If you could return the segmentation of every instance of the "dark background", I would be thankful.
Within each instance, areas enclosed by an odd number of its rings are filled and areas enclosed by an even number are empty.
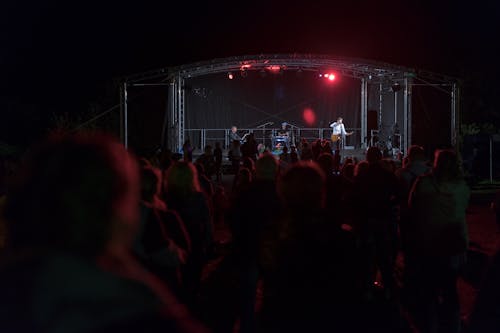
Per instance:
[[[499,92],[496,44],[499,38],[500,6],[493,1],[479,1],[464,3],[453,1],[352,1],[337,5],[332,1],[303,1],[200,2],[106,1],[8,1],[0,5],[0,140],[12,144],[26,145],[41,138],[53,124],[54,114],[79,115],[89,109],[104,110],[119,102],[115,82],[121,76],[157,68],[228,56],[267,53],[317,53],[377,60],[457,76],[464,80],[463,109],[465,122],[473,121],[499,123]]]

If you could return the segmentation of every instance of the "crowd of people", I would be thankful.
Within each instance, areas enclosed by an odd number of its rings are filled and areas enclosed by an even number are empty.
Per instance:
[[[463,179],[460,157],[451,149],[437,150],[431,160],[421,146],[411,146],[402,164],[384,158],[377,147],[368,148],[364,161],[343,160],[324,144],[303,142],[300,151],[285,151],[278,157],[268,152],[252,151],[238,159],[231,188],[224,188],[220,171],[221,147],[205,149],[204,155],[193,161],[188,149],[183,157],[176,158],[166,153],[154,159],[132,154],[113,138],[99,134],[79,134],[52,138],[32,149],[12,176],[1,202],[2,222],[5,230],[0,271],[0,331],[5,332],[202,332],[233,333],[238,326],[240,332],[413,332],[462,332],[457,282],[468,246],[466,213],[471,191]],[[225,227],[230,233],[230,244],[219,258],[214,230]],[[219,263],[209,277],[204,276],[207,267],[216,258]],[[395,271],[397,258],[403,258],[403,273]],[[483,311],[475,317],[496,322]]]

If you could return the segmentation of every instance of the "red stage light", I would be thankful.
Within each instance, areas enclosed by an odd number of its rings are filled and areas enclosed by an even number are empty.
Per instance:
[[[281,70],[281,66],[277,65],[270,65],[272,66],[267,66],[267,69],[270,71],[275,72],[279,72]]]
[[[330,81],[334,81],[336,79],[336,75],[334,73],[330,72],[325,72],[327,73],[320,73],[319,76],[320,78],[324,78]]]
[[[305,123],[309,126],[313,126],[316,121],[316,116],[314,111],[310,108],[306,108],[303,112],[303,118]]]

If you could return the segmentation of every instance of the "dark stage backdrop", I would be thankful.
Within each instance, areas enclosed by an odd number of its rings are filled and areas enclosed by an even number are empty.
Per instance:
[[[268,74],[264,76],[258,72],[248,72],[247,77],[241,77],[240,73],[234,73],[234,80],[229,80],[225,74],[212,75],[186,80],[186,129],[211,128],[228,128],[233,124],[241,128],[253,128],[271,121],[275,124],[271,127],[278,128],[283,121],[299,127],[326,127],[339,116],[343,116],[347,128],[360,128],[360,81],[346,77],[339,77],[332,83],[318,77],[318,73],[312,72],[299,73],[290,71],[279,74]],[[312,122],[308,123],[304,120],[304,112],[307,108],[311,110],[315,116]]]

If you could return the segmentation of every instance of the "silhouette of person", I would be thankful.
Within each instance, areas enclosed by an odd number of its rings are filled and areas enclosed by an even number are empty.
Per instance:
[[[0,268],[0,319],[3,332],[103,332],[108,331],[195,332],[202,328],[190,316],[184,307],[177,302],[170,290],[136,261],[130,251],[138,225],[140,192],[137,162],[116,139],[101,134],[76,135],[50,138],[32,150],[19,171],[17,180],[9,191],[5,211],[8,229],[8,248]]]

